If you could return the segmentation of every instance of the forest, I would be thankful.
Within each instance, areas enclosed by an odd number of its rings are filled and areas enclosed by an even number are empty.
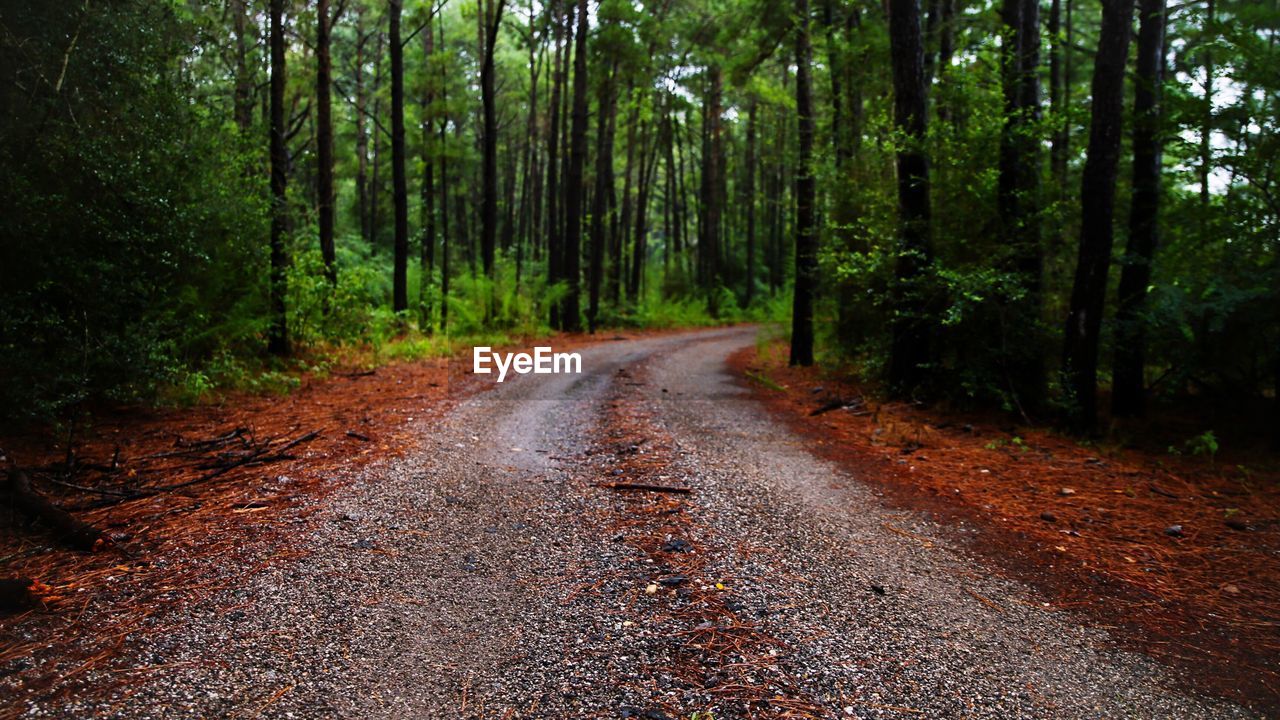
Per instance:
[[[10,421],[65,422],[103,403],[198,399],[223,387],[273,387],[353,346],[405,357],[447,354],[480,337],[488,344],[554,331],[775,321],[789,330],[792,364],[844,364],[894,398],[999,409],[1023,420],[1100,433],[1122,419],[1173,411],[1280,433],[1276,388],[1280,367],[1279,5],[1273,0],[706,0],[452,0],[295,0],[7,2],[0,11],[0,397]]]
[[[1280,716],[1280,0],[0,0],[0,717],[175,717],[741,720],[767,718],[1235,718]]]

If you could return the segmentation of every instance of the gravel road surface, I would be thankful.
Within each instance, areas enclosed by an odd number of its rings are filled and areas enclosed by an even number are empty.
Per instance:
[[[617,492],[599,488],[597,449],[617,398],[630,398],[671,441],[670,477],[694,488],[684,507],[709,577],[722,578],[732,605],[766,641],[786,679],[763,671],[758,681],[817,709],[799,717],[914,718],[1182,718],[1251,717],[1247,711],[1189,693],[1185,679],[1141,656],[1117,650],[1104,632],[1045,606],[1030,589],[995,574],[962,550],[973,529],[935,524],[922,514],[890,508],[870,486],[806,452],[803,442],[772,421],[727,374],[724,358],[755,340],[755,328],[733,328],[599,344],[582,349],[583,374],[517,376],[462,403],[443,423],[423,424],[421,448],[397,460],[372,465],[349,489],[326,501],[300,530],[305,555],[273,565],[182,618],[167,618],[174,630],[136,649],[136,665],[155,669],[108,701],[70,701],[28,708],[30,717],[671,718],[781,717],[785,703],[746,706],[718,698],[716,667],[701,685],[663,667],[689,636],[679,632],[677,590],[645,591],[663,572],[606,527],[624,508]]]

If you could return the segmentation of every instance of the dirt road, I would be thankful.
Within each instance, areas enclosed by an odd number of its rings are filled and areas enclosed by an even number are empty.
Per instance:
[[[136,664],[156,668],[111,701],[32,707],[30,716],[459,718],[1030,717],[1249,717],[1246,711],[1187,693],[1184,680],[1146,658],[1115,650],[1105,633],[1045,607],[1030,590],[991,572],[960,549],[972,531],[885,506],[871,487],[807,453],[804,443],[771,422],[726,373],[724,357],[755,340],[755,329],[741,328],[599,344],[583,350],[583,374],[518,376],[465,402],[442,424],[424,425],[421,450],[371,469],[303,526],[305,556],[276,565],[185,618],[169,618],[175,629],[137,650]],[[692,492],[636,492],[600,487],[606,482],[643,482]]]

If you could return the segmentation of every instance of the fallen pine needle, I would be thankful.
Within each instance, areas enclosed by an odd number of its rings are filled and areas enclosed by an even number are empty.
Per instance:
[[[884,528],[894,533],[920,542],[923,547],[931,549],[934,545],[932,541],[910,532],[896,527],[889,523],[882,523]]]
[[[926,714],[922,711],[917,709],[899,706],[870,703],[865,703],[864,706],[872,709],[893,711],[897,712],[921,715]]]
[[[994,609],[998,612],[1004,613],[1004,608],[989,599],[966,587],[965,590],[970,595],[984,604]]]
[[[291,684],[280,688],[259,708],[256,714],[259,715],[282,697],[293,689],[297,685]]]

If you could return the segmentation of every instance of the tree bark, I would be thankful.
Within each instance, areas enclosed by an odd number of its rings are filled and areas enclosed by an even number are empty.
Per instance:
[[[516,237],[516,273],[515,277],[516,291],[520,290],[524,261],[524,249],[526,244],[531,244],[531,230],[537,227],[534,209],[541,203],[536,188],[537,172],[535,168],[537,157],[536,149],[538,94],[538,82],[543,54],[538,49],[534,6],[530,3],[529,22],[529,78],[530,86],[520,194],[520,204]]]
[[[842,116],[843,112],[843,87],[842,78],[844,65],[840,50],[837,29],[839,25],[834,6],[836,0],[823,0],[823,22],[826,31],[828,67],[831,90],[830,102],[831,106],[831,138],[834,162],[838,178],[848,154],[848,147],[843,138],[846,132]]]
[[[366,243],[372,243],[372,232],[369,211],[368,163],[368,141],[369,137],[366,116],[368,105],[364,79],[364,49],[367,38],[364,32],[365,5],[358,2],[356,20],[356,39],[354,81],[357,170],[356,174],[357,204],[361,235]]]
[[[316,123],[318,170],[317,176],[318,190],[318,219],[320,248],[325,268],[325,275],[331,286],[336,285],[337,275],[334,230],[334,190],[333,131],[331,113],[331,73],[329,0],[318,0],[316,11],[317,20],[316,41],[317,74],[316,79],[317,110]]]
[[[480,79],[483,113],[482,146],[482,183],[481,244],[482,266],[485,277],[492,280],[494,276],[494,268],[498,197],[496,157],[497,153],[496,102],[494,82],[495,68],[494,58],[497,36],[505,0],[481,0],[477,12],[483,11],[482,27],[483,31],[483,50]]]
[[[748,101],[747,119],[744,196],[746,219],[746,271],[744,301],[744,307],[750,307],[754,299],[756,271],[756,199],[755,194],[756,164],[757,101],[753,98]]]
[[[1121,144],[1124,76],[1132,25],[1133,5],[1131,0],[1103,0],[1101,28],[1092,82],[1092,113],[1087,156],[1082,175],[1081,204],[1081,230],[1077,264],[1064,336],[1063,385],[1072,406],[1070,419],[1075,429],[1084,432],[1092,431],[1096,425],[1096,399],[1099,340],[1113,238],[1113,222],[1116,176]]]
[[[434,164],[431,154],[431,142],[433,134],[431,120],[434,102],[433,93],[434,81],[429,70],[434,51],[434,31],[432,25],[432,14],[429,14],[422,32],[424,60],[424,89],[421,105],[422,144],[421,157],[423,168],[420,195],[422,221],[421,226],[420,273],[419,291],[420,329],[424,332],[431,332],[432,304],[430,294],[435,257],[436,219],[435,215]]]
[[[816,190],[812,159],[814,127],[812,111],[810,24],[808,0],[796,0],[797,25],[795,34],[796,90],[796,107],[799,151],[797,161],[795,182],[796,204],[795,250],[795,273],[789,365],[811,366],[814,361],[814,325],[813,310],[817,279],[817,243],[814,225]]]
[[[587,57],[588,7],[587,0],[578,0],[576,44],[574,55],[574,78],[568,183],[566,189],[566,227],[564,247],[564,268],[569,287],[564,299],[561,321],[562,329],[572,332],[580,330],[580,253],[582,213],[583,175],[587,151],[587,112],[588,90]]]
[[[397,313],[408,309],[407,288],[408,239],[406,161],[404,115],[404,89],[403,46],[401,40],[400,29],[403,0],[389,0],[390,23],[392,143],[394,231],[393,286],[393,311]]]
[[[626,140],[626,151],[621,209],[616,223],[611,230],[611,250],[612,262],[609,287],[611,300],[616,307],[621,301],[624,279],[625,256],[624,249],[624,239],[630,229],[633,206],[632,181],[634,176],[636,129],[639,121],[638,117],[639,113],[633,110],[629,118]],[[633,98],[633,88],[629,87],[627,94],[629,100]]]
[[[1162,144],[1160,137],[1161,111],[1161,91],[1164,64],[1165,0],[1141,0],[1139,7],[1140,18],[1134,86],[1133,173],[1129,234],[1119,282],[1113,364],[1112,415],[1118,417],[1143,415],[1145,411],[1145,387],[1144,376],[1146,333],[1145,308],[1153,258],[1158,242],[1158,222],[1160,199]]]
[[[929,166],[923,147],[927,124],[926,98],[919,0],[888,0],[894,95],[894,123],[906,138],[896,157],[900,237],[895,272],[891,350],[889,380],[892,392],[899,396],[910,396],[920,389],[933,362],[932,324],[926,300],[925,274],[932,262]]]
[[[640,172],[637,195],[630,278],[628,288],[630,301],[634,304],[638,304],[642,295],[643,274],[647,250],[647,238],[649,195],[656,156],[657,144],[653,124],[647,124],[641,144]]]
[[[241,135],[246,135],[252,130],[254,97],[254,80],[249,70],[248,57],[249,46],[248,37],[249,16],[246,0],[232,0],[230,10],[233,15],[234,31],[236,36],[235,55],[234,118]]]
[[[1064,39],[1062,35],[1062,0],[1052,0],[1048,24],[1048,33],[1050,38],[1049,77],[1050,109],[1056,126],[1051,136],[1050,169],[1056,191],[1061,199],[1061,189],[1065,187],[1068,155],[1069,130],[1066,119],[1065,86],[1069,81],[1065,76],[1063,64],[1064,54]]]
[[[613,136],[613,119],[616,115],[616,95],[613,88],[617,65],[615,58],[606,79],[600,84],[599,107],[597,122],[596,179],[592,216],[589,285],[588,330],[593,333],[597,330],[603,272],[604,250],[607,229],[606,216],[610,191],[613,181],[612,158]]]
[[[440,205],[441,247],[441,300],[440,309],[442,330],[448,334],[450,278],[451,240],[448,215],[449,209],[449,194],[448,189],[451,183],[448,170],[448,154],[447,137],[448,117],[447,112],[440,112],[439,117]],[[440,85],[441,106],[448,108],[448,79],[447,68],[441,62]],[[444,47],[444,22],[439,24],[439,46]]]
[[[384,36],[379,30],[375,30],[376,38],[373,61],[375,68],[371,93],[373,97],[371,116],[375,120],[370,129],[372,140],[372,163],[371,176],[368,190],[369,240],[371,255],[377,256],[379,249],[378,239],[379,231],[379,203],[381,186],[379,178],[382,161],[382,127],[375,121],[381,114],[381,97],[379,93],[382,86],[383,71],[381,63],[384,41]]]
[[[1198,168],[1200,184],[1201,218],[1202,234],[1207,241],[1207,220],[1210,201],[1210,188],[1209,183],[1213,162],[1211,142],[1213,115],[1214,80],[1216,73],[1215,59],[1211,49],[1207,46],[1203,51],[1203,65],[1205,72],[1205,84],[1203,94],[1199,144],[1200,163]],[[1216,30],[1216,0],[1207,0],[1205,24],[1202,30],[1203,35],[1202,42],[1210,42]]]
[[[721,229],[723,171],[720,165],[722,141],[722,101],[723,81],[722,70],[718,64],[712,64],[708,69],[708,91],[706,105],[704,150],[702,159],[703,169],[703,224],[700,250],[704,269],[703,273],[709,314],[717,318],[720,286],[719,245]]]
[[[281,357],[290,353],[290,345],[287,329],[286,306],[288,257],[285,242],[287,215],[286,183],[288,158],[285,143],[286,126],[285,121],[285,47],[283,23],[283,0],[271,0],[269,7],[271,70],[270,93],[270,132],[269,155],[271,168],[270,185],[272,199],[270,235],[270,294],[271,322],[268,334],[268,352]]]
[[[561,0],[552,0],[548,7],[549,21],[553,28],[555,50],[552,71],[553,75],[550,102],[550,119],[548,140],[546,190],[547,194],[546,229],[546,238],[548,262],[547,277],[548,286],[553,286],[561,280],[560,252],[559,173],[559,145],[561,116],[560,109],[561,105],[560,98],[565,78],[561,58],[566,49],[563,43],[562,19],[559,10]],[[549,323],[554,328],[560,327],[560,304],[554,301],[549,308]]]
[[[1040,40],[1038,0],[1004,0],[1002,11],[1004,38],[1001,48],[1002,80],[1005,116],[1001,136],[997,203],[1005,244],[1011,255],[1011,270],[1018,276],[1024,296],[1011,304],[1001,330],[1009,393],[1024,414],[1038,410],[1042,406],[1046,382],[1039,329],[1042,297],[1043,254],[1038,202],[1041,155],[1036,129],[1039,119],[1038,53]]]

